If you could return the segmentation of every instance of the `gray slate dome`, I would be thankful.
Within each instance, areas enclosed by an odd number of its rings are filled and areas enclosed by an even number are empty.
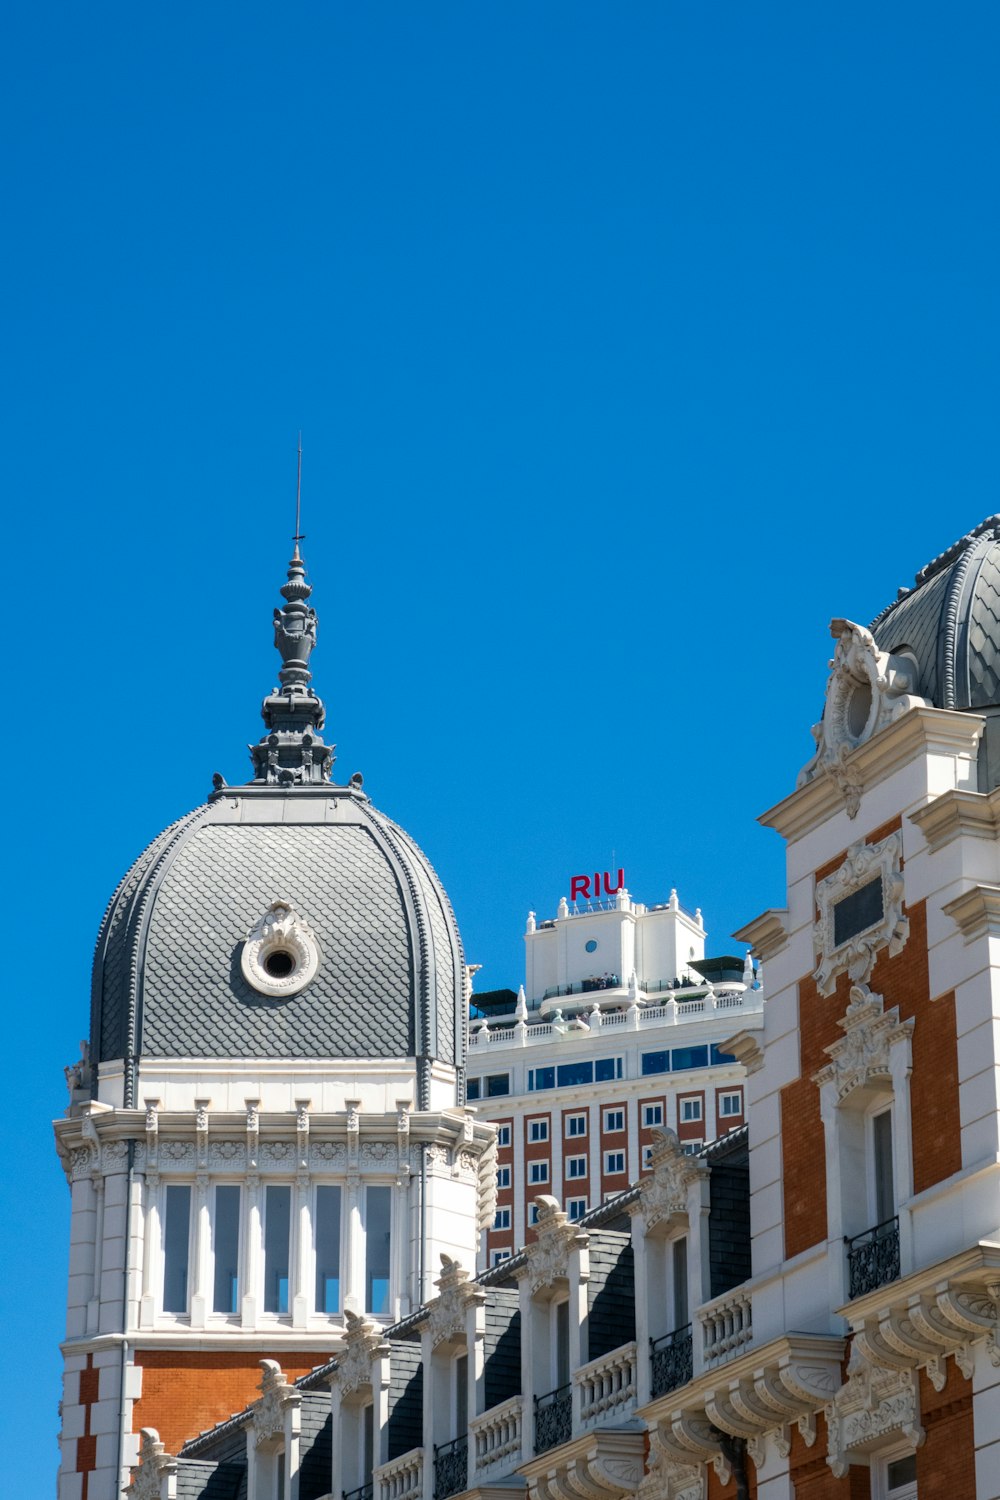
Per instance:
[[[420,1095],[427,1094],[432,1059],[461,1069],[464,1061],[465,970],[459,931],[448,899],[430,863],[406,833],[372,806],[356,776],[346,787],[328,780],[334,753],[321,740],[323,706],[309,686],[308,659],[316,633],[315,612],[302,608],[310,590],[296,549],[285,591],[286,609],[275,612],[276,642],[283,654],[282,685],[265,700],[262,711],[269,732],[251,752],[257,774],[249,784],[228,789],[219,777],[209,801],[159,834],[136,861],[115,892],[101,925],[92,976],[91,1058],[96,1062],[125,1059],[125,1105],[134,1105],[134,1073],[138,1057],[237,1059],[416,1058]],[[249,980],[242,955],[252,932],[275,902],[291,906],[319,952],[315,973],[296,993],[275,996]]]
[[[870,627],[879,649],[897,654],[910,651],[918,663],[919,677],[913,689],[937,707],[956,709],[983,709],[1000,703],[1000,516],[992,515],[920,571],[912,589],[900,589],[897,599],[879,615]]]

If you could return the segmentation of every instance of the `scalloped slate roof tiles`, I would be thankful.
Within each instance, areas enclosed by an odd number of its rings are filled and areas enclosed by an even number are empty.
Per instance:
[[[410,998],[414,959],[397,880],[370,832],[356,825],[205,825],[194,832],[181,847],[155,898],[145,962],[141,1051],[164,1056],[305,1057],[404,1056],[414,1048]],[[244,981],[238,958],[245,935],[273,900],[287,898],[315,932],[323,957],[316,977],[299,995],[278,1002],[261,995]]]

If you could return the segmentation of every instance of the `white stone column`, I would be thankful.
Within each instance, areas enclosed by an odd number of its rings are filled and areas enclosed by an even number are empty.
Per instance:
[[[140,1327],[147,1328],[154,1326],[157,1302],[157,1290],[161,1272],[162,1258],[162,1232],[160,1208],[160,1178],[157,1172],[147,1171],[145,1187],[146,1195],[146,1232],[144,1238],[142,1292],[140,1307]]]
[[[426,1325],[421,1331],[421,1360],[423,1371],[422,1443],[424,1457],[422,1477],[422,1500],[433,1500],[435,1487],[434,1458],[434,1446],[436,1434],[436,1427],[440,1420],[437,1384],[438,1362],[434,1356],[431,1334]]]
[[[589,1249],[585,1243],[573,1247],[568,1257],[568,1338],[572,1409],[572,1428],[574,1435],[580,1428],[581,1420],[580,1409],[582,1388],[572,1380],[573,1373],[589,1361],[589,1311],[588,1307]]]
[[[522,1427],[522,1441],[521,1462],[527,1462],[534,1454],[535,1418],[535,1405],[534,1398],[537,1393],[535,1369],[535,1348],[538,1332],[536,1325],[537,1309],[532,1298],[527,1277],[519,1280],[519,1294],[521,1321],[520,1339],[521,1355]]]
[[[899,1221],[901,1276],[907,1276],[914,1268],[912,1214],[908,1208],[902,1209],[899,1205],[908,1204],[913,1195],[912,1121],[910,1099],[910,1077],[912,1070],[912,1048],[910,1036],[904,1033],[889,1048],[889,1062],[893,1088],[893,1117],[892,1122],[893,1166],[896,1204]]]
[[[295,1242],[294,1275],[291,1302],[293,1328],[303,1329],[307,1327],[310,1298],[309,1290],[310,1272],[313,1262],[312,1250],[311,1185],[308,1173],[300,1172],[297,1176],[293,1194],[296,1207],[295,1220]]]
[[[361,1201],[362,1187],[360,1177],[354,1173],[349,1175],[344,1187],[344,1212],[345,1216],[343,1286],[342,1306],[362,1313],[368,1311],[365,1307],[365,1251]]]
[[[776,1447],[772,1437],[768,1437],[765,1444],[762,1462],[756,1470],[757,1486],[757,1500],[795,1500],[795,1491],[789,1467],[788,1456],[782,1458]],[[753,1462],[747,1457],[748,1469]]]
[[[649,1263],[647,1252],[647,1237],[642,1216],[637,1214],[631,1220],[631,1240],[634,1258],[634,1297],[636,1340],[636,1406],[641,1407],[651,1399],[650,1310],[648,1289]]]
[[[981,1340],[974,1345],[975,1362],[972,1377],[976,1491],[976,1500],[1000,1500],[1000,1368],[993,1364],[989,1340]]]
[[[88,1300],[86,1312],[86,1330],[88,1334],[96,1333],[99,1326],[99,1318],[103,1261],[104,1213],[104,1178],[98,1170],[92,1174],[93,1201],[93,1272],[91,1296]]]
[[[241,1323],[244,1328],[253,1330],[256,1326],[260,1292],[259,1288],[261,1272],[262,1241],[261,1188],[260,1174],[251,1171],[245,1178],[245,1232],[244,1236],[245,1252],[245,1274],[242,1300]]]
[[[211,1305],[211,1290],[208,1283],[210,1258],[210,1218],[208,1198],[209,1192],[207,1173],[199,1172],[196,1177],[193,1196],[194,1224],[191,1312],[191,1326],[194,1330],[206,1327],[207,1313]]]

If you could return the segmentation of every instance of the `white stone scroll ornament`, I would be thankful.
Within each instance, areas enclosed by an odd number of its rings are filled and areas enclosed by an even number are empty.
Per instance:
[[[260,1362],[262,1375],[259,1387],[262,1396],[251,1407],[254,1441],[256,1446],[283,1435],[285,1428],[285,1408],[301,1404],[301,1395],[291,1384],[276,1361],[263,1358]]]
[[[470,1285],[469,1273],[463,1269],[459,1262],[441,1253],[442,1274],[434,1285],[439,1288],[439,1295],[430,1305],[428,1324],[432,1345],[436,1347],[447,1340],[463,1340],[466,1335],[466,1310],[468,1301],[476,1289]]]
[[[333,1374],[343,1396],[359,1390],[372,1384],[372,1365],[375,1358],[388,1348],[383,1339],[381,1330],[375,1322],[358,1315],[349,1310],[345,1310],[345,1351],[338,1359],[337,1367]]]
[[[879,650],[869,630],[847,619],[835,618],[830,621],[830,633],[837,643],[827,686],[823,718],[811,731],[818,747],[815,754],[799,774],[798,783],[800,787],[825,774],[837,785],[850,818],[857,816],[863,789],[858,768],[850,763],[851,752],[911,708],[929,706],[929,701],[914,692],[917,675],[916,661],[906,655],[895,655]]]
[[[813,936],[817,967],[813,976],[821,996],[834,993],[837,976],[846,970],[854,986],[867,986],[880,950],[887,947],[889,956],[897,956],[909,937],[909,922],[903,911],[902,839],[898,830],[876,844],[856,843],[850,847],[841,866],[816,886],[815,899],[818,913]],[[836,910],[838,903],[876,879],[881,881],[882,914],[879,920],[841,943],[836,943]]]
[[[261,993],[274,998],[287,998],[299,993],[314,977],[320,963],[321,953],[314,933],[287,900],[275,900],[249,932],[241,953],[241,968],[246,981]]]
[[[132,1500],[160,1500],[164,1490],[164,1480],[176,1474],[178,1469],[177,1459],[167,1453],[156,1429],[143,1427],[140,1438],[139,1466],[133,1471],[131,1480],[124,1493]]]
[[[587,1236],[571,1223],[555,1198],[549,1195],[539,1195],[533,1200],[537,1208],[536,1228],[537,1240],[525,1248],[525,1267],[514,1274],[519,1278],[527,1276],[532,1293],[568,1277],[570,1253],[573,1249],[587,1245]]]
[[[659,1223],[674,1216],[687,1215],[689,1184],[708,1175],[708,1168],[695,1158],[685,1154],[676,1133],[668,1128],[654,1127],[651,1132],[654,1143],[650,1151],[650,1174],[640,1180],[638,1199],[628,1208],[631,1214],[640,1215],[647,1231]]]

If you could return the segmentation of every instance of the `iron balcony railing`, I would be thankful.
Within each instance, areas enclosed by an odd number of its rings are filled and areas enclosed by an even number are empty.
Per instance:
[[[374,1486],[373,1480],[368,1482],[349,1492],[344,1492],[343,1496],[343,1500],[373,1500]]]
[[[900,1241],[898,1217],[893,1217],[853,1237],[845,1238],[847,1249],[849,1280],[849,1298],[853,1300],[895,1280],[900,1277]]]
[[[467,1489],[468,1485],[468,1435],[464,1434],[442,1445],[434,1445],[434,1500],[444,1500]]]
[[[651,1372],[651,1394],[656,1397],[686,1384],[693,1378],[693,1346],[692,1325],[688,1324],[650,1342]]]
[[[535,1397],[535,1455],[540,1454],[569,1441],[572,1434],[572,1383],[558,1387],[544,1395]]]

